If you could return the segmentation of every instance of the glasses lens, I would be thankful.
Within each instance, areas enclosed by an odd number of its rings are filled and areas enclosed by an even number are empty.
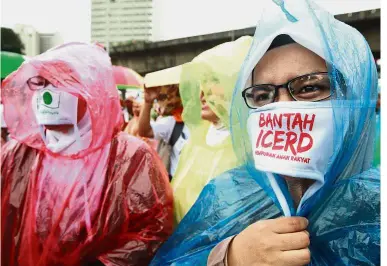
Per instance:
[[[27,82],[28,85],[31,90],[38,90],[44,88],[46,86],[47,82],[44,78],[40,77],[31,77]]]
[[[266,85],[258,85],[260,86],[255,86],[250,88],[246,90],[245,95],[246,102],[249,107],[252,108],[257,108],[271,103],[274,101],[275,93],[275,88],[274,86]]]
[[[331,91],[330,82],[329,78],[328,73],[320,73],[318,74],[312,74],[305,76],[300,77],[292,81],[289,85],[290,91],[292,95],[296,100],[301,101],[317,101],[329,98],[332,92]]]

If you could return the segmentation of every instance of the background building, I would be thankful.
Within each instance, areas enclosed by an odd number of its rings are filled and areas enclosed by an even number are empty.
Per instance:
[[[40,40],[40,53],[42,53],[54,47],[63,43],[63,39],[61,37],[58,33],[41,33],[39,34]]]
[[[146,43],[137,43],[118,45],[111,48],[110,53],[113,65],[119,65],[131,68],[142,75],[152,72],[176,66],[189,62],[196,56],[202,52],[214,47],[222,43],[234,40],[242,36],[248,35],[253,36],[255,31],[255,27],[249,27],[247,28],[213,33],[202,35],[163,41],[158,41]],[[379,59],[381,47],[380,42],[380,8],[358,12],[336,15],[337,19],[350,25],[360,31],[369,43],[372,52],[375,59]]]
[[[14,31],[14,32],[18,34],[25,47],[24,51],[25,55],[30,56],[34,56],[39,54],[40,52],[40,40],[39,33],[32,26],[19,24],[15,26]]]
[[[54,47],[63,43],[63,39],[61,37],[58,33],[40,33],[36,31],[34,27],[27,25],[23,25],[19,24],[15,26],[14,31],[19,35],[21,40],[25,44],[25,48],[24,52],[26,56],[34,56],[42,53],[53,47]]]
[[[135,40],[147,41],[152,40],[152,10],[153,12],[152,0],[92,0],[91,25],[91,40],[99,42],[106,46],[129,42]]]

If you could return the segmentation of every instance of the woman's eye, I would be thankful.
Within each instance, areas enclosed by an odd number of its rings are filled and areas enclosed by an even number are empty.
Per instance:
[[[254,100],[257,101],[264,101],[269,99],[269,94],[265,93],[263,94],[261,94],[255,95]]]
[[[314,86],[306,86],[302,88],[301,88],[298,93],[309,93],[318,92],[322,90],[320,87]]]

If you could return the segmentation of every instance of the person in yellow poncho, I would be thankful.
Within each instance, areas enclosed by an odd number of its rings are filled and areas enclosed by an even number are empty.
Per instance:
[[[204,52],[183,66],[180,81],[180,93],[184,107],[183,118],[190,131],[190,138],[182,151],[175,175],[172,180],[172,185],[174,192],[175,223],[179,223],[194,203],[205,185],[213,178],[222,173],[239,165],[233,150],[230,132],[229,115],[232,92],[237,79],[238,73],[252,41],[252,37],[244,36],[235,41],[222,44]]]

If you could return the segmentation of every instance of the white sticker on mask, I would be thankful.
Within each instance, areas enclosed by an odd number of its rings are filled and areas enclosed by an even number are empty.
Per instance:
[[[255,166],[259,170],[280,174],[293,177],[308,178],[323,181],[323,177],[327,170],[327,166],[330,158],[333,152],[333,133],[332,108],[326,107],[302,108],[302,104],[298,102],[291,107],[275,107],[269,110],[259,111],[250,114],[248,121],[248,127],[251,140]]]
[[[59,90],[51,85],[45,88],[45,89],[37,91],[32,99],[33,108],[35,113],[36,118],[39,125],[60,125],[77,124],[77,112],[78,98],[69,93]]]

